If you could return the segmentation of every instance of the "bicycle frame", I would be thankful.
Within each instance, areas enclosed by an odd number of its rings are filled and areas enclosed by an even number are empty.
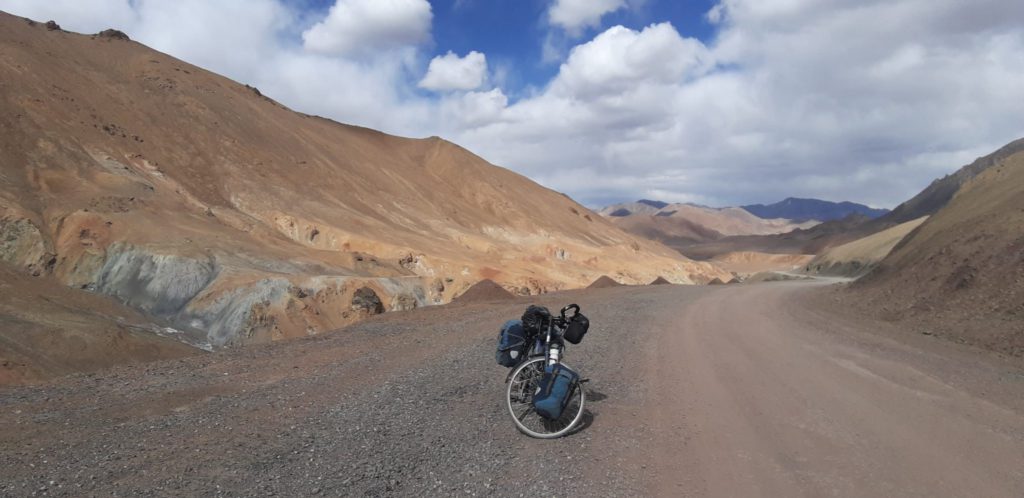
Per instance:
[[[578,313],[580,307],[576,304],[570,304],[561,309],[560,316],[552,316],[548,322],[548,326],[543,340],[538,336],[534,338],[534,343],[528,352],[516,366],[531,359],[548,355],[551,348],[552,341],[558,334],[563,333],[569,321],[565,316],[566,311],[573,309]],[[549,361],[549,365],[560,363],[564,354],[563,351],[565,347],[564,343],[559,343],[557,356],[554,361]],[[510,369],[506,379],[506,383],[510,382],[516,367]]]

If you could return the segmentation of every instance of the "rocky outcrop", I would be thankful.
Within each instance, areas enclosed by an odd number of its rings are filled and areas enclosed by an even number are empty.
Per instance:
[[[216,278],[218,271],[212,259],[202,260],[167,254],[155,254],[144,249],[117,242],[107,250],[107,258],[90,288],[98,292],[116,297],[127,305],[158,316],[171,316],[179,312]]]
[[[360,311],[372,315],[379,314],[384,312],[384,306],[374,290],[368,287],[361,287],[354,293],[351,306],[354,311]]]
[[[56,258],[51,248],[36,225],[28,219],[6,216],[0,219],[0,261],[25,269],[29,273],[36,276],[52,271]]]
[[[97,36],[101,38],[109,39],[114,40],[129,41],[130,39],[128,35],[121,31],[114,29],[107,29],[98,33]]]

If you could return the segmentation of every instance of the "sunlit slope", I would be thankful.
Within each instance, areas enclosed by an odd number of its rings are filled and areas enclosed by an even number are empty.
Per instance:
[[[893,248],[905,237],[924,222],[928,217],[924,216],[917,219],[906,222],[842,245],[828,249],[808,263],[805,269],[810,273],[828,275],[854,277],[861,275],[867,272],[890,253]]]
[[[0,13],[0,204],[3,235],[15,243],[5,245],[0,259],[65,284],[111,295],[136,309],[203,333],[213,345],[256,341],[318,333],[348,324],[368,312],[350,299],[357,288],[371,287],[388,311],[445,302],[480,279],[489,278],[520,294],[583,286],[604,273],[631,283],[646,283],[660,275],[681,283],[706,281],[723,272],[712,266],[693,263],[662,245],[630,235],[565,196],[497,166],[441,138],[407,139],[293,112],[250,88],[119,37],[77,35]]]
[[[858,281],[851,290],[857,296],[884,311],[886,316],[895,320],[916,319],[939,334],[1013,355],[1024,355],[1024,150],[1004,157],[965,183],[948,203],[898,244],[879,264],[877,268]]]

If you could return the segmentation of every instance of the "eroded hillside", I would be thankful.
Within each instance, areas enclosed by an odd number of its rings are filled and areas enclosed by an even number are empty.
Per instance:
[[[40,277],[115,297],[133,308],[165,320],[215,346],[313,334],[343,326],[367,314],[445,302],[484,277],[522,295],[583,286],[604,273],[632,283],[646,283],[661,275],[679,283],[705,282],[723,274],[716,267],[687,260],[662,245],[631,236],[569,199],[439,138],[406,139],[293,112],[258,91],[157,52],[113,32],[93,36],[70,33],[0,13],[0,231],[3,235],[0,259]]]

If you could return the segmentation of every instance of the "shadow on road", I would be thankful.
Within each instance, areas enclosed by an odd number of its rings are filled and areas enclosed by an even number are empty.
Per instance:
[[[607,395],[598,391],[592,389],[588,389],[586,393],[586,398],[587,402],[599,402],[607,399]]]
[[[591,426],[598,415],[598,412],[585,408],[581,419],[578,425],[571,431],[563,437],[569,437],[585,430]],[[586,392],[586,399],[588,403],[593,403],[603,401],[609,397],[605,394],[589,388]]]
[[[598,414],[588,409],[584,409],[584,412],[580,421],[578,425],[569,432],[562,437],[570,437],[583,431],[590,427]]]

